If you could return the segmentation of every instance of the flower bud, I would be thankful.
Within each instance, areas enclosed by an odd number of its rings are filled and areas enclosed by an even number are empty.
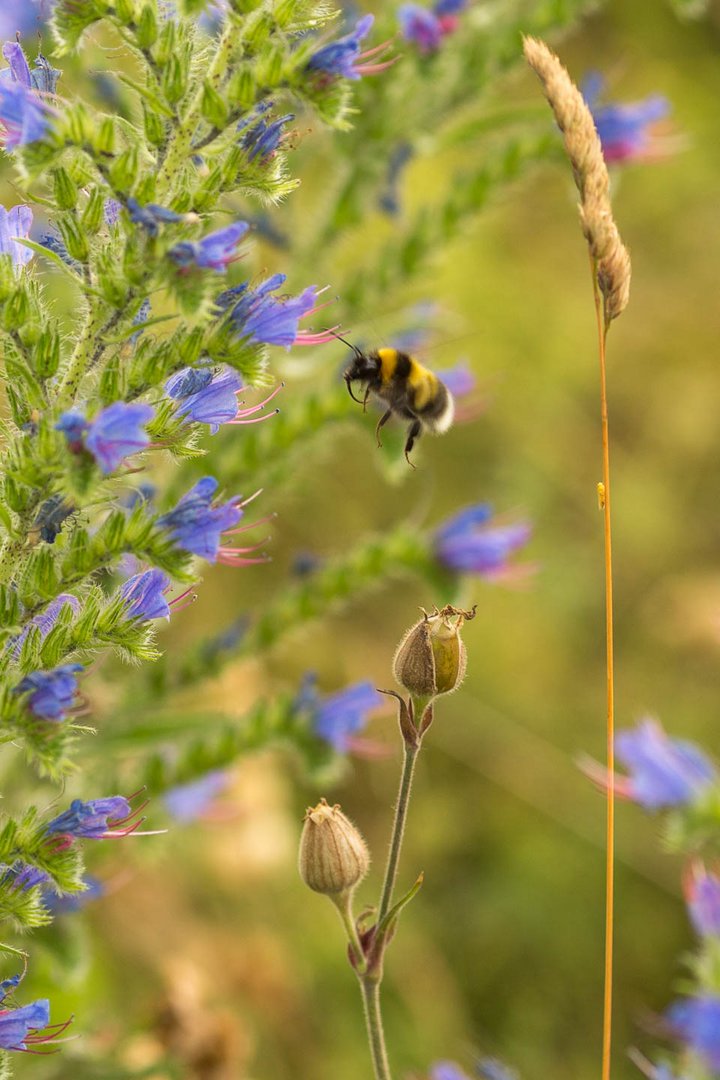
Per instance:
[[[314,807],[306,811],[299,855],[299,871],[304,882],[314,891],[332,896],[350,891],[364,878],[369,867],[369,852],[362,836],[337,805],[330,807],[324,798]]]
[[[460,629],[464,621],[474,617],[475,611],[465,612],[448,605],[441,610],[437,609],[430,615],[423,613],[423,618],[406,633],[396,651],[393,668],[396,679],[411,695],[429,700],[438,695],[454,690],[463,681],[466,665],[466,650],[460,636]]]

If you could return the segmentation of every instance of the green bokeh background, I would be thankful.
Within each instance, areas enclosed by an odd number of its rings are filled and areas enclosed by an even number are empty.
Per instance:
[[[219,624],[278,586],[298,549],[328,554],[408,516],[431,523],[463,504],[482,500],[533,521],[535,575],[524,588],[471,584],[466,599],[478,603],[478,618],[467,627],[468,677],[462,690],[442,703],[422,756],[401,869],[401,885],[425,870],[425,884],[388,956],[385,990],[387,1032],[397,1077],[422,1073],[434,1059],[453,1058],[469,1067],[477,1053],[500,1056],[528,1079],[585,1080],[599,1075],[604,905],[604,803],[576,766],[579,754],[603,757],[604,669],[602,522],[595,496],[600,473],[598,383],[590,280],[569,171],[550,165],[507,190],[396,303],[439,302],[437,367],[467,356],[488,402],[482,417],[421,448],[416,472],[391,486],[378,468],[371,426],[339,430],[309,453],[288,485],[267,497],[279,514],[272,567],[209,573],[195,609],[163,637],[163,648]],[[166,1035],[215,1047],[230,1062],[149,1075],[266,1080],[366,1080],[370,1073],[355,982],[344,959],[340,924],[330,905],[302,887],[294,865],[301,812],[322,794],[341,803],[368,838],[376,864],[361,897],[371,903],[382,867],[399,767],[399,746],[390,712],[375,719],[370,733],[392,751],[380,760],[353,761],[333,787],[306,786],[290,758],[278,753],[240,763],[231,820],[174,830],[165,838],[129,841],[106,856],[111,895],[53,928],[69,969],[37,938],[32,987],[53,997],[54,1019],[73,1011],[81,1041],[67,1050],[64,1063],[21,1059],[17,1076],[109,1077],[112,1073],[66,1062],[106,1051],[120,1065],[152,1061]],[[622,727],[651,712],[671,730],[716,749],[720,618],[720,518],[718,514],[720,162],[720,18],[681,23],[660,0],[614,0],[563,41],[560,53],[576,78],[592,67],[608,74],[612,97],[629,101],[659,91],[670,98],[682,150],[664,160],[632,165],[615,175],[615,211],[634,261],[631,305],[610,334],[609,365],[616,569],[617,717]],[[680,894],[681,864],[661,851],[658,824],[631,805],[618,807],[615,1080],[639,1075],[624,1053],[629,1045],[652,1049],[652,1011],[664,1009],[682,972],[679,957],[693,943]],[[388,686],[394,644],[431,596],[407,579],[284,641],[263,664],[229,668],[208,693],[238,713],[270,679],[292,686],[312,666],[328,690],[364,676]],[[411,207],[441,183],[448,162],[430,157],[412,162],[404,195]],[[374,244],[393,227],[372,212],[347,252],[371,268]],[[502,100],[538,102],[538,85],[524,72],[503,84]],[[378,340],[398,312],[379,308],[355,332]],[[291,215],[313,205],[323,181],[310,175],[291,201]]]

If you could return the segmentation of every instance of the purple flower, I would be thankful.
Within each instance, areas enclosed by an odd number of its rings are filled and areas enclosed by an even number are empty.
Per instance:
[[[48,1026],[50,1017],[49,1008],[49,1001],[45,999],[39,999],[33,1003],[17,1008],[0,1010],[0,1047],[5,1050],[23,1051],[28,1049],[27,1043],[35,1044],[49,1041],[59,1032],[55,1031],[45,1036],[41,1036],[41,1031]]]
[[[374,22],[374,15],[368,14],[361,18],[352,32],[336,41],[323,46],[313,54],[307,64],[308,69],[329,76],[336,76],[356,80],[364,74],[373,73],[366,70],[367,65],[356,65],[356,61],[363,58],[360,49],[360,42],[367,36]]]
[[[13,266],[18,270],[28,263],[34,254],[32,250],[17,242],[18,239],[28,239],[33,219],[32,209],[28,206],[20,204],[8,210],[0,205],[0,254],[6,254],[10,256]]]
[[[684,883],[684,890],[691,920],[696,932],[702,936],[720,937],[720,876],[708,871],[701,862],[695,862],[685,876]]]
[[[221,534],[236,525],[242,516],[242,511],[239,505],[239,497],[235,497],[224,503],[213,505],[213,498],[218,486],[217,480],[209,476],[201,479],[179,501],[175,508],[157,519],[157,524],[167,529],[171,537],[180,548],[214,563],[222,550],[220,546]]]
[[[42,641],[50,633],[64,608],[69,605],[76,614],[80,609],[80,602],[76,597],[70,594],[61,594],[50,602],[42,612],[32,618],[17,637],[11,640],[13,655],[18,656],[25,640],[32,627],[38,627]]]
[[[4,129],[2,140],[5,150],[12,150],[21,145],[27,145],[42,139],[50,127],[51,119],[57,115],[56,110],[47,105],[37,94],[20,83],[0,79],[0,127]]]
[[[469,1080],[468,1076],[459,1066],[452,1062],[446,1061],[436,1062],[431,1068],[429,1080]]]
[[[0,7],[0,39],[14,37],[17,32],[28,34],[39,27],[40,21],[46,12],[46,5],[43,0],[39,3],[35,0],[2,0]]]
[[[295,119],[295,114],[287,114],[270,122],[261,117],[254,123],[249,119],[238,123],[238,131],[244,131],[240,140],[241,147],[248,151],[248,157],[251,161],[258,157],[264,162],[275,152],[284,134],[283,129],[284,125]]]
[[[170,249],[168,255],[182,270],[192,266],[224,272],[228,264],[237,258],[237,246],[248,230],[248,223],[239,221],[223,229],[215,231],[197,242],[182,242]]]
[[[140,226],[146,230],[150,236],[157,236],[159,229],[159,225],[163,223],[174,223],[178,221],[185,220],[186,216],[152,203],[143,206],[131,195],[127,200],[127,209],[132,223]]]
[[[477,504],[460,511],[436,531],[433,540],[435,555],[444,566],[452,571],[474,573],[489,579],[505,578],[512,572],[508,566],[508,559],[511,554],[527,543],[531,534],[531,527],[525,523],[505,525],[491,525],[492,509],[488,504]]]
[[[39,670],[24,677],[15,689],[17,693],[31,692],[26,703],[29,710],[37,717],[45,720],[60,721],[64,719],[68,710],[72,708],[77,690],[77,673],[84,670],[82,664],[65,664],[46,672]]]
[[[145,448],[150,441],[147,432],[142,429],[154,417],[154,410],[149,404],[116,402],[100,412],[91,423],[85,438],[85,445],[95,458],[102,472],[108,474],[116,470],[124,458]]]
[[[647,809],[653,810],[694,803],[718,777],[715,767],[700,749],[691,742],[669,738],[657,721],[646,717],[634,730],[620,731],[616,737],[616,755],[630,773],[630,777],[617,777],[615,785],[617,793],[631,799]]]
[[[120,213],[122,209],[122,205],[119,201],[109,197],[105,202],[104,207],[104,214],[105,220],[108,225],[113,226],[118,222]]]
[[[301,318],[313,311],[317,296],[317,287],[309,286],[298,296],[279,299],[268,295],[280,287],[286,280],[286,275],[277,273],[253,289],[246,283],[229,290],[219,296],[217,302],[222,311],[230,308],[228,320],[236,335],[250,342],[284,346],[288,349],[298,341],[298,325]]]
[[[129,829],[124,828],[118,832],[117,826],[126,826],[133,814],[128,800],[120,796],[114,796],[85,802],[77,798],[71,802],[70,808],[50,821],[46,827],[46,832],[52,836],[56,835],[68,838],[99,839],[124,835],[137,827],[137,823]]]
[[[155,568],[148,570],[129,578],[120,588],[120,594],[127,604],[126,614],[128,618],[135,618],[144,621],[159,618],[169,618],[170,612],[170,607],[165,595],[166,590],[169,586],[169,578],[160,570]]]
[[[176,413],[193,421],[208,424],[214,435],[219,429],[220,425],[234,420],[238,414],[237,393],[243,388],[242,377],[233,369],[225,366],[216,374],[207,369],[199,370],[185,368],[172,377],[166,384],[165,388],[170,397],[181,402]]]
[[[45,871],[18,860],[13,865],[5,868],[0,879],[0,884],[17,891],[27,892],[31,889],[50,880],[49,876]]]
[[[11,81],[18,83],[28,89],[32,88],[32,81],[30,69],[24,52],[21,45],[16,41],[6,41],[2,48],[2,55],[9,65],[9,72]],[[7,71],[2,73],[7,77]]]
[[[315,674],[307,674],[304,679],[295,702],[295,708],[300,712],[309,714],[312,729],[317,736],[326,742],[338,753],[344,753],[359,746],[354,736],[366,726],[369,712],[383,705],[382,697],[369,681],[356,683],[332,695],[321,697],[317,691]]]
[[[400,6],[397,13],[401,32],[404,39],[415,44],[421,53],[427,54],[437,50],[443,38],[443,31],[439,20],[434,12],[415,3],[407,3]]]
[[[708,1069],[714,1072],[720,1069],[720,995],[708,993],[684,999],[673,1004],[668,1011],[667,1017],[677,1036],[707,1064]]]
[[[90,423],[80,414],[73,412],[63,413],[54,427],[65,434],[70,450],[76,454],[86,448],[96,460],[102,472],[107,475],[116,470],[124,458],[145,448],[150,443],[149,435],[142,429],[154,417],[154,409],[147,404],[116,402],[102,410]]]
[[[191,822],[203,816],[211,809],[216,796],[226,789],[231,780],[227,770],[213,770],[197,780],[173,787],[164,794],[164,801],[168,812],[177,820],[183,823]]]
[[[597,104],[602,92],[603,78],[597,73],[591,73],[584,81],[582,88],[583,95],[592,113],[596,128],[601,141],[604,156],[607,163],[652,159],[656,149],[651,128],[653,124],[667,115],[670,109],[669,101],[661,95],[653,95],[635,103],[602,105]]]
[[[82,882],[86,887],[80,892],[60,896],[53,892],[46,892],[43,898],[44,907],[53,915],[57,916],[74,913],[80,910],[89,902],[103,895],[105,891],[105,887],[101,882],[90,875],[86,875]]]

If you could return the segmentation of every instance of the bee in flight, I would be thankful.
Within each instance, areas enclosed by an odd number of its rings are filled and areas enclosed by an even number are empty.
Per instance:
[[[405,445],[405,457],[413,468],[409,455],[417,438],[423,430],[439,435],[450,428],[454,415],[454,403],[451,393],[436,375],[410,355],[391,347],[385,347],[365,353],[342,338],[338,338],[353,350],[354,360],[344,373],[344,378],[351,397],[365,407],[372,393],[388,407],[376,425],[377,442],[380,447],[380,430],[393,414],[411,421]],[[353,394],[352,383],[356,381],[366,386],[362,401]]]

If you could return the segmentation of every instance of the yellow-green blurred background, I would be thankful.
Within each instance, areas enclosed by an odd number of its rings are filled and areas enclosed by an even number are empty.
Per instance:
[[[371,425],[337,431],[306,458],[289,484],[264,498],[279,512],[272,566],[208,573],[197,605],[162,636],[163,648],[220,624],[277,587],[298,549],[330,554],[407,516],[431,524],[465,503],[483,500],[533,521],[535,576],[521,589],[473,583],[466,593],[479,615],[467,628],[468,677],[463,689],[442,704],[421,759],[401,870],[401,885],[424,869],[426,881],[388,955],[385,997],[387,1033],[396,1076],[420,1075],[434,1059],[452,1058],[468,1067],[479,1052],[503,1058],[528,1079],[587,1080],[599,1074],[604,908],[604,802],[575,764],[582,753],[602,758],[604,743],[604,647],[601,519],[595,493],[600,476],[598,378],[587,254],[578,228],[570,171],[549,165],[509,189],[452,244],[397,303],[433,299],[441,305],[436,366],[467,356],[488,402],[481,418],[421,447],[417,471],[393,487],[378,468]],[[181,1066],[147,1076],[297,1080],[366,1080],[370,1073],[356,984],[345,960],[340,923],[328,902],[307,892],[296,874],[295,855],[303,809],[322,795],[339,802],[363,830],[374,854],[374,869],[361,899],[373,902],[385,853],[399,769],[399,743],[389,711],[369,731],[391,751],[381,760],[353,761],[334,787],[307,786],[288,755],[269,753],[240,763],[232,796],[233,816],[116,846],[104,868],[114,885],[107,897],[55,925],[69,968],[37,942],[34,986],[52,998],[54,1020],[73,1011],[79,1039],[60,1060],[20,1060],[18,1076],[106,1077],[74,1060],[106,1051],[125,1067],[149,1065],[169,1044]],[[630,101],[659,91],[672,101],[672,127],[684,146],[664,160],[627,166],[615,174],[615,214],[633,257],[632,303],[610,334],[609,359],[616,572],[617,715],[622,727],[651,712],[670,730],[717,748],[720,639],[720,515],[719,510],[720,18],[681,23],[661,0],[613,0],[558,45],[574,77],[593,67],[606,73],[611,98]],[[632,805],[618,807],[614,1080],[639,1075],[624,1053],[631,1044],[651,1049],[652,1010],[663,1010],[682,971],[678,958],[693,942],[680,896],[680,863],[660,850],[658,824]],[[312,666],[328,691],[359,677],[390,687],[392,650],[404,630],[433,599],[418,582],[404,580],[289,638],[262,664],[231,665],[203,696],[239,714],[270,679],[290,687]],[[411,207],[436,183],[443,159],[417,159],[408,170],[405,196]],[[501,96],[537,104],[540,91],[523,72],[505,83]],[[371,268],[373,239],[394,226],[370,216],[358,249]],[[377,336],[398,315],[380,307],[357,332]],[[307,175],[292,212],[313,204],[321,181]],[[311,140],[292,163],[299,175]]]

